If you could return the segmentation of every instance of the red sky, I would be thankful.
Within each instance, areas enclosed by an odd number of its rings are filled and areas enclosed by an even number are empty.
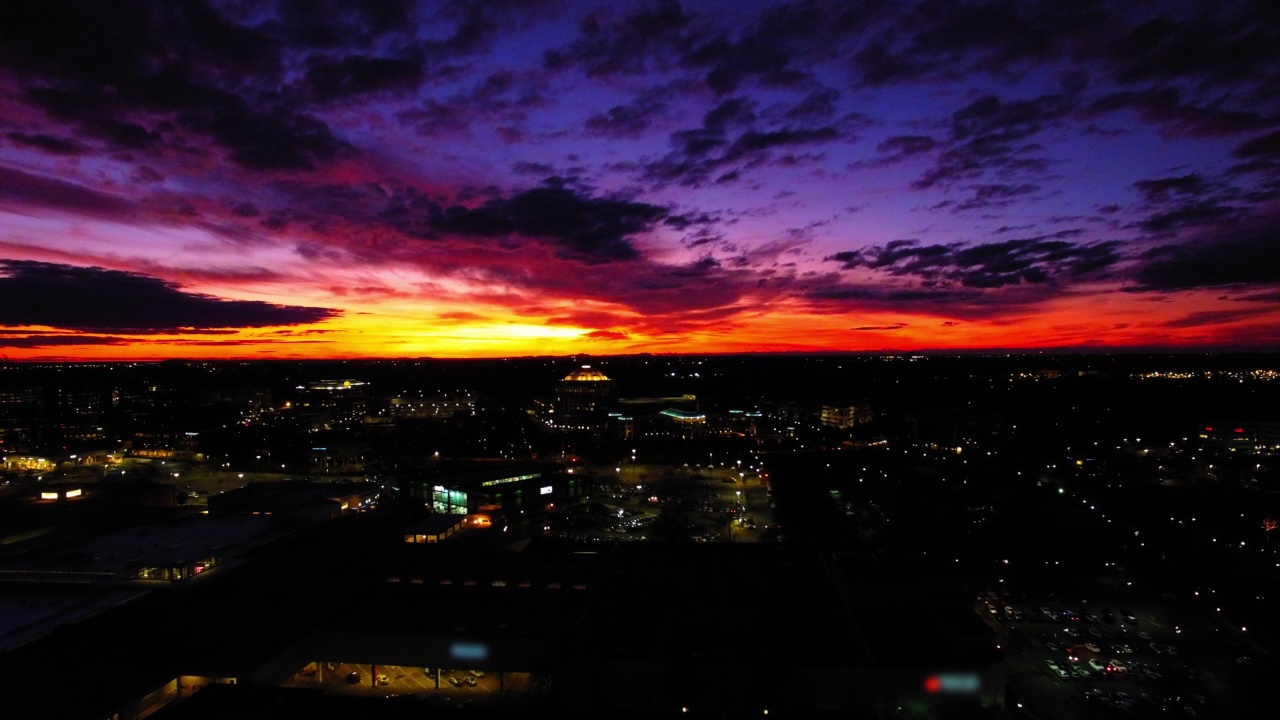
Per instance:
[[[0,352],[12,359],[475,357],[649,352],[886,351],[1033,348],[1279,349],[1280,315],[1280,16],[1266,3],[943,2],[653,2],[145,2],[126,5],[18,0],[0,7]]]

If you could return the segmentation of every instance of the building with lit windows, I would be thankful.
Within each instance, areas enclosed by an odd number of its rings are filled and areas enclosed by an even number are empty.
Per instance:
[[[607,425],[608,414],[616,400],[615,383],[600,371],[586,365],[570,373],[557,383],[555,389],[555,399],[549,415],[549,424],[558,429],[570,431],[602,432]]]
[[[354,379],[334,379],[311,382],[295,388],[296,400],[291,404],[295,415],[309,422],[316,429],[326,429],[360,420],[368,411],[368,385],[365,381]]]
[[[510,517],[523,513],[536,513],[588,497],[591,477],[566,470],[559,462],[533,462],[501,465],[482,469],[459,467],[431,478],[422,479],[409,484],[410,496],[434,515],[466,515],[472,523],[483,524],[494,517]]]
[[[656,423],[652,426],[654,435],[686,439],[691,439],[701,437],[707,432],[707,416],[701,413],[669,408],[663,410],[658,414],[660,422]]]
[[[864,402],[850,405],[825,405],[821,407],[820,420],[823,425],[843,429],[847,429],[871,422],[874,417],[869,403]]]

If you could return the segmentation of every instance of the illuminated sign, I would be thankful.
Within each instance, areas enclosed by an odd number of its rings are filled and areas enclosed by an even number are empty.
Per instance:
[[[553,486],[545,486],[540,488],[540,494],[545,495],[552,494],[553,490]]]
[[[56,491],[52,492],[48,491],[42,491],[41,494],[41,499],[46,500],[54,500],[58,499],[58,494]]]
[[[74,489],[66,492],[65,497],[70,498],[80,497],[82,494],[82,489]]]

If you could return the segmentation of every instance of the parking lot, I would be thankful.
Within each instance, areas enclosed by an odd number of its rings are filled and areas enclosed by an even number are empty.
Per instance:
[[[421,698],[447,698],[450,703],[487,704],[497,701],[497,697],[527,692],[531,687],[530,673],[512,672],[495,672],[471,669],[411,667],[334,662],[312,662],[302,667],[286,685],[292,687],[322,688],[329,693],[382,697]]]
[[[1108,601],[1069,603],[1043,598],[1005,598],[993,593],[977,597],[976,609],[997,632],[1005,653],[1015,717],[1061,720],[1102,717],[1247,717],[1250,694],[1266,686],[1267,661],[1246,653],[1238,641],[1206,618],[1187,612],[1176,603],[1124,599],[1125,604]]]
[[[543,530],[545,534],[576,541],[622,542],[652,540],[702,542],[771,542],[779,539],[779,529],[773,519],[771,494],[764,478],[753,472],[730,471],[725,468],[696,468],[659,465],[628,465],[615,472],[600,471],[598,475],[613,480],[604,482],[589,502],[570,508],[547,519]]]

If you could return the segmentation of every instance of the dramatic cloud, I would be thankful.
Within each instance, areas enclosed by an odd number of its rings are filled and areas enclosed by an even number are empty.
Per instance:
[[[552,241],[560,255],[591,263],[627,260],[639,257],[630,237],[648,230],[667,213],[662,207],[615,198],[594,198],[581,195],[567,188],[540,187],[505,198],[493,198],[476,207],[429,205],[427,222],[430,228],[441,233],[472,237],[501,237],[515,235]]]
[[[135,273],[46,263],[8,260],[2,262],[3,273],[0,277],[0,325],[8,327],[44,326],[91,332],[155,333],[302,324],[318,322],[337,315],[334,311],[318,308],[277,305],[259,301],[224,300],[206,295],[185,293],[173,284]]]
[[[620,4],[594,0],[262,0],[138,0],[126,3],[20,0],[0,4],[0,230],[11,356],[183,356],[485,354],[609,352],[965,347],[1051,346],[1083,342],[1177,347],[1216,338],[1259,338],[1276,311],[1275,215],[1280,199],[1280,16],[1271,4],[1253,1],[1118,3],[1095,0],[867,0],[642,0]],[[322,320],[325,342],[306,345],[293,327]],[[118,338],[146,333],[145,345]]]
[[[1047,95],[1024,101],[1003,102],[993,95],[988,95],[969,104],[952,115],[947,146],[938,156],[933,167],[910,186],[918,190],[943,187],[994,175],[1000,177],[1035,177],[1046,169],[1047,163],[1041,156],[1042,147],[1030,139],[1063,119],[1073,108],[1072,99],[1061,95]],[[987,204],[975,196],[973,208]]]
[[[796,156],[795,150],[813,146],[821,146],[842,140],[848,142],[858,139],[857,131],[869,125],[870,119],[858,113],[851,113],[832,121],[803,102],[784,118],[780,125],[757,113],[755,103],[745,97],[725,99],[706,113],[700,128],[677,131],[670,136],[671,151],[657,159],[643,164],[642,171],[645,179],[662,184],[673,182],[685,186],[701,186],[710,182],[723,183],[737,181],[744,170],[774,164],[794,164],[817,160],[818,156]],[[828,121],[814,126],[814,121]]]
[[[1045,283],[1057,278],[1079,278],[1107,268],[1119,261],[1118,242],[1112,241],[1076,245],[1063,240],[1040,238],[1030,238],[967,246],[951,245],[922,245],[914,240],[899,240],[861,250],[839,252],[826,259],[841,263],[845,269],[865,268],[898,277],[913,276],[932,286],[957,285],[972,288],[996,288],[1008,285]]]
[[[1134,291],[1157,291],[1166,292],[1196,288],[1239,286],[1265,286],[1280,285],[1280,220],[1272,217],[1234,228],[1228,237],[1221,238],[1207,232],[1183,244],[1161,245],[1145,252],[1142,257],[1143,264],[1134,273],[1135,287],[1129,288]]]
[[[38,176],[0,165],[0,200],[10,207],[36,207],[51,211],[64,212],[111,220],[124,220],[137,214],[136,206],[126,199],[55,179]]]
[[[69,334],[31,334],[18,336],[8,336],[0,335],[0,347],[30,349],[76,346],[125,346],[133,343],[134,339],[112,336]]]

